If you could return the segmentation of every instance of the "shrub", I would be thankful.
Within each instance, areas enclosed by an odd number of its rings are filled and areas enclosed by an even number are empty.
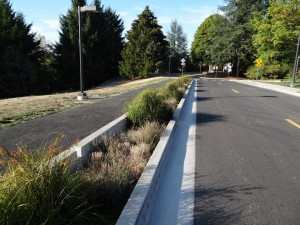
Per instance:
[[[246,73],[247,78],[255,80],[258,74],[258,79],[283,79],[290,71],[291,73],[291,66],[290,68],[287,64],[283,64],[281,65],[264,65],[258,69],[257,67],[253,66],[249,67]]]
[[[137,95],[134,99],[127,107],[127,115],[128,119],[132,122],[134,126],[139,126],[143,125],[146,121],[153,121],[166,122],[167,118],[167,114],[166,107],[163,103],[164,99],[157,89],[149,89],[144,91]]]

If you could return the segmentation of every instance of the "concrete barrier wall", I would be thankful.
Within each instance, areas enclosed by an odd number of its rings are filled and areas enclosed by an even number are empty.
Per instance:
[[[110,123],[93,133],[82,140],[73,147],[72,148],[61,153],[52,159],[52,163],[53,163],[57,161],[67,159],[71,159],[72,161],[71,170],[76,170],[76,169],[80,163],[88,158],[90,153],[96,145],[97,146],[101,141],[101,139],[104,135],[111,136],[124,130],[127,128],[127,116],[128,115],[124,114],[122,116],[116,119]]]

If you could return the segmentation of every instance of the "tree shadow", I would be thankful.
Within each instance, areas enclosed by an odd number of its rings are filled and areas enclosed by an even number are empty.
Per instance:
[[[207,91],[203,89],[203,90],[198,89],[196,90],[194,91],[199,93],[201,92],[205,92]]]
[[[244,196],[248,196],[254,194],[253,192],[259,190],[264,190],[265,188],[258,186],[241,185],[239,186],[227,186],[212,184],[214,185],[206,186],[196,185],[195,190],[195,211],[194,209],[195,217],[195,224],[207,225],[232,224],[238,224],[241,218],[249,216],[255,214],[256,212],[249,213],[246,209],[248,208],[247,202],[241,200]]]
[[[215,114],[198,113],[197,113],[196,112],[197,124],[201,124],[208,123],[224,121],[226,118],[224,116]]]

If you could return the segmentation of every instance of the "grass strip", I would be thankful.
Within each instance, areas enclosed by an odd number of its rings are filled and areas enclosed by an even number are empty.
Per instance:
[[[284,86],[287,87],[291,87],[290,84],[291,86],[291,82],[265,82],[269,84]],[[298,82],[294,84],[294,88],[296,88],[300,89],[300,83]]]

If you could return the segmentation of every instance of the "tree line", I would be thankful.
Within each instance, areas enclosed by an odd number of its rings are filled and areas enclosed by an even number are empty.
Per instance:
[[[37,94],[44,94],[62,91],[70,91],[79,90],[79,58],[78,35],[78,6],[86,6],[86,0],[72,0],[72,5],[65,15],[60,15],[60,22],[59,41],[53,44],[47,44],[44,37],[30,31],[33,24],[26,24],[23,13],[13,11],[9,0],[0,0],[0,98],[16,97]],[[123,21],[115,11],[109,7],[104,7],[99,0],[94,0],[92,4],[97,6],[99,13],[82,13],[82,43],[83,49],[84,83],[85,88],[91,88],[107,80],[120,75],[131,80],[137,77],[145,77],[167,68],[168,57],[171,53],[177,57],[181,57],[187,54],[187,42],[181,26],[176,20],[171,23],[175,25],[166,37],[162,31],[162,27],[158,24],[157,19],[148,6],[144,10],[132,24],[131,30],[126,33],[125,39],[122,35],[124,28]]]
[[[254,79],[257,74],[257,68],[254,63],[257,58],[262,59],[262,65],[259,69],[260,78],[284,78],[289,77],[292,73],[294,64],[297,40],[300,32],[300,3],[296,0],[225,0],[226,5],[218,7],[224,13],[209,16],[198,28],[191,47],[191,57],[194,63],[198,63],[202,62],[204,65],[213,64],[220,67],[229,62],[233,67],[233,75],[245,75],[250,78]]]

